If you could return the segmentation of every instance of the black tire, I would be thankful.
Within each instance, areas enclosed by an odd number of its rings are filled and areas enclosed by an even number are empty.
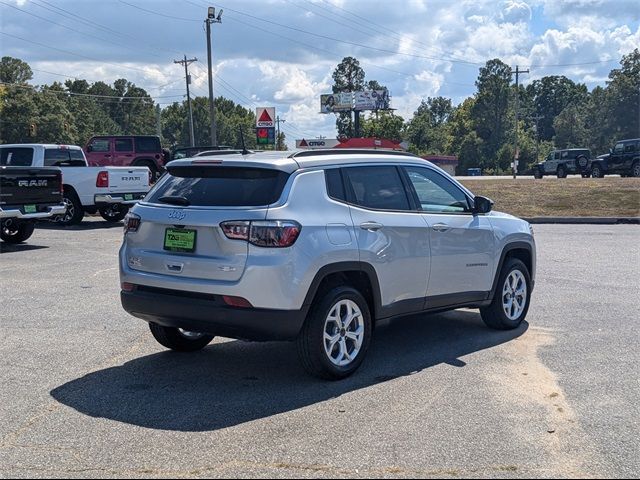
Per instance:
[[[9,225],[3,224],[0,230],[0,238],[5,242],[11,244],[18,244],[23,242],[30,238],[35,229],[35,222],[18,222],[12,221]]]
[[[560,178],[565,178],[567,177],[567,173],[566,168],[562,165],[560,165],[557,169],[557,177]]]
[[[533,173],[535,179],[540,179],[543,177],[542,173],[539,168],[534,168]]]
[[[184,333],[178,328],[162,326],[154,323],[149,323],[150,330],[157,342],[169,349],[180,352],[193,352],[198,351],[204,348],[213,340],[214,336],[209,335],[192,333],[196,337],[191,337],[189,332]]]
[[[492,302],[488,307],[484,307],[480,309],[481,316],[485,324],[491,328],[501,330],[508,330],[517,328],[525,318],[529,309],[531,293],[531,281],[530,274],[525,264],[520,260],[516,258],[508,258],[503,265],[494,294]],[[517,317],[509,318],[506,313],[503,304],[504,298],[508,298],[503,293],[507,279],[513,272],[520,272],[526,284],[526,292],[523,309]],[[509,291],[506,295],[513,295]]]
[[[81,203],[76,193],[70,190],[65,190],[63,197],[63,201],[67,208],[66,212],[58,218],[59,223],[69,226],[70,225],[76,225],[80,223],[84,216],[84,211]]]
[[[145,167],[149,168],[151,174],[150,183],[155,183],[161,177],[162,173],[154,162],[147,160],[137,162],[134,166]]]
[[[629,176],[636,177],[640,177],[640,161],[635,161],[631,169],[631,175]]]
[[[590,178],[590,172],[586,171],[584,172],[582,172],[581,175],[582,178]]]
[[[363,362],[370,344],[372,329],[372,321],[370,312],[367,302],[359,291],[349,286],[339,286],[318,295],[312,306],[302,330],[297,340],[298,353],[303,366],[308,373],[321,379],[334,380],[344,379],[354,373]],[[335,329],[333,338],[339,338],[330,348],[338,348],[338,356],[343,345],[347,352],[351,348],[351,354],[356,350],[356,341],[349,338],[348,334],[354,335],[361,326],[363,335],[360,347],[354,358],[347,364],[342,366],[332,362],[326,350],[325,332],[329,325],[328,318],[331,312],[341,301],[349,301],[356,305],[361,314],[354,318],[359,319],[360,325],[356,331],[350,329],[357,327],[357,323],[352,322],[347,328]],[[340,315],[342,323],[342,312]]]
[[[124,219],[129,210],[128,206],[120,204],[111,204],[111,205],[99,208],[99,212],[103,219],[108,222],[118,222]]]
[[[592,166],[591,175],[592,173],[592,178],[602,178],[604,177],[604,173],[601,166],[597,164]]]

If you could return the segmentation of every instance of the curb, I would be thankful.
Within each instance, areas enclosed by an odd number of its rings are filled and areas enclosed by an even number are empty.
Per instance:
[[[524,217],[522,218],[532,224],[581,224],[604,225],[629,224],[640,225],[640,217]]]

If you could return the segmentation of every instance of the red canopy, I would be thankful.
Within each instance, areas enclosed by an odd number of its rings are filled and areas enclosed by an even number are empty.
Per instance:
[[[370,137],[372,138],[356,138],[346,139],[333,148],[362,148],[377,149],[404,150],[399,142],[395,142],[387,139],[381,139]]]

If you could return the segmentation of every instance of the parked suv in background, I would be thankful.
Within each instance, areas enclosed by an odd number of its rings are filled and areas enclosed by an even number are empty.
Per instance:
[[[546,175],[555,175],[559,178],[566,178],[568,174],[580,174],[584,178],[589,177],[589,161],[591,157],[590,149],[563,149],[551,151],[544,161],[534,166],[533,171],[534,177],[539,179]]]
[[[591,164],[591,173],[593,178],[601,178],[608,174],[619,174],[624,177],[627,176],[640,177],[640,139],[630,139],[617,142],[614,148],[609,150],[608,154],[598,156]]]
[[[164,165],[169,159],[166,152],[162,149],[159,136],[95,136],[90,139],[84,149],[88,163],[92,166],[145,166],[149,168],[155,181],[164,170]]]
[[[438,167],[410,154],[363,150],[326,151],[276,152],[203,157],[171,161],[167,172],[145,199],[128,213],[120,256],[121,302],[126,311],[149,322],[152,334],[161,345],[179,351],[196,351],[206,346],[216,335],[249,340],[296,340],[302,364],[309,372],[322,378],[339,379],[354,373],[363,360],[370,343],[375,321],[401,315],[448,310],[462,307],[479,308],[486,325],[499,329],[516,329],[527,315],[535,275],[536,253],[532,231],[527,221],[492,211],[492,201],[475,196]]]

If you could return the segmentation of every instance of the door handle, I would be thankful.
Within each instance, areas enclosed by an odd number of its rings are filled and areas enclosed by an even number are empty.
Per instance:
[[[110,154],[106,154],[103,156],[107,157],[111,157],[111,155]]]
[[[449,230],[450,228],[447,224],[441,223],[437,223],[432,226],[433,230],[437,231],[438,232],[444,232]]]
[[[377,222],[369,221],[366,222],[359,224],[361,229],[372,231],[376,231],[384,227],[383,226],[383,225]]]

